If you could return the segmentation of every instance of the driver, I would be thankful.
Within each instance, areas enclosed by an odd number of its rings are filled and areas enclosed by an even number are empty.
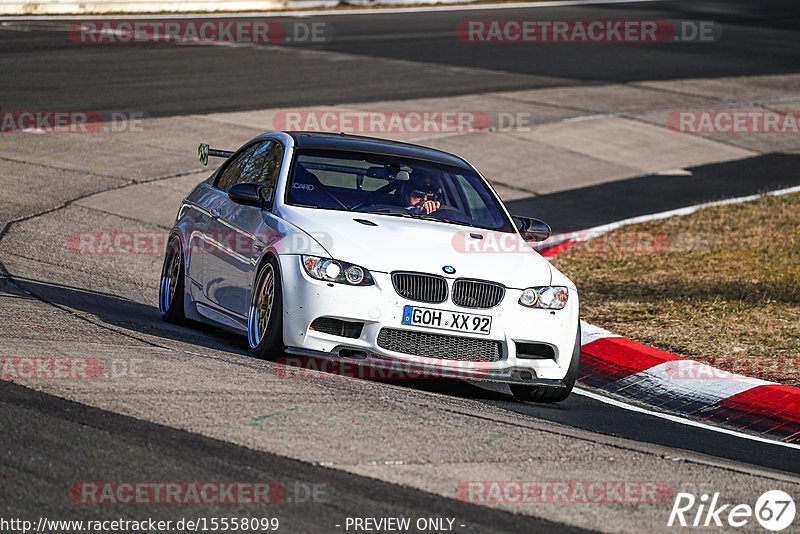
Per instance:
[[[401,197],[404,206],[410,211],[421,214],[429,214],[439,209],[441,205],[441,189],[437,187],[433,178],[429,172],[424,170],[416,170],[411,173],[409,181],[402,186]]]

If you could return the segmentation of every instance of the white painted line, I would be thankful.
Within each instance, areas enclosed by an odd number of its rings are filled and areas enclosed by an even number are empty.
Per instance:
[[[708,424],[682,417],[650,410],[623,402],[585,389],[576,387],[573,392],[600,402],[631,411],[653,416],[673,422],[733,436],[758,442],[781,446],[797,450],[800,450],[800,444],[788,443],[766,438],[756,435],[747,434],[733,430]]]
[[[113,20],[158,19],[188,18],[199,19],[247,18],[252,17],[295,17],[357,15],[370,15],[457,11],[470,11],[539,8],[614,4],[643,3],[662,1],[660,0],[558,0],[539,2],[521,2],[498,4],[458,5],[447,5],[443,6],[429,5],[421,5],[417,7],[392,8],[350,9],[335,10],[277,11],[237,13],[199,13],[132,15],[67,15],[45,16],[2,16],[0,20],[40,20],[44,21],[55,20]]]
[[[588,238],[595,238],[626,225],[642,223],[669,218],[670,217],[688,215],[705,208],[746,202],[759,199],[765,196],[778,196],[800,192],[800,185],[773,191],[762,194],[758,194],[704,203],[657,213],[639,216],[614,222],[575,232],[555,234],[548,240],[544,249],[550,248],[566,241],[582,241]]]
[[[602,114],[597,114],[580,116],[567,118],[559,121],[563,123],[580,122],[618,116],[618,114],[604,113]]]
[[[679,168],[675,169],[671,169],[657,172],[657,175],[662,176],[692,176],[693,172],[686,169]]]

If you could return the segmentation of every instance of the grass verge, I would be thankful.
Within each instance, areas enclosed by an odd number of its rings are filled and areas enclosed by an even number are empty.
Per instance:
[[[752,202],[706,208],[690,215],[623,227],[614,232],[571,247],[552,260],[555,266],[575,281],[581,294],[581,315],[584,320],[645,344],[728,371],[800,387],[800,193],[777,197],[766,196]]]

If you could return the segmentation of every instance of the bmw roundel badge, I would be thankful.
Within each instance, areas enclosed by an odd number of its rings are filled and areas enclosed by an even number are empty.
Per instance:
[[[456,270],[454,267],[447,265],[445,267],[444,265],[442,269],[445,273],[449,274],[453,274],[457,271]]]

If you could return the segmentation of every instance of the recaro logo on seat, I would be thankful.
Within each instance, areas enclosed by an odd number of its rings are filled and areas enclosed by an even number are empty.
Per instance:
[[[314,186],[313,184],[294,183],[292,187],[294,188],[292,189],[301,189],[311,191],[313,191],[315,187]]]

